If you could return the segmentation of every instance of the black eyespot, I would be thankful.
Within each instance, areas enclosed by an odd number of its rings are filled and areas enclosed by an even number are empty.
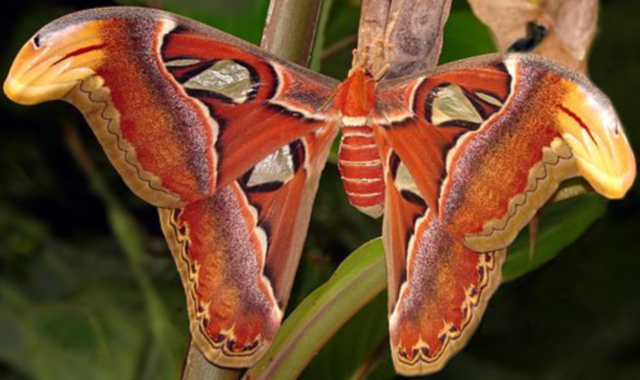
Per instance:
[[[39,35],[35,35],[33,38],[33,43],[36,48],[40,48],[40,37]]]

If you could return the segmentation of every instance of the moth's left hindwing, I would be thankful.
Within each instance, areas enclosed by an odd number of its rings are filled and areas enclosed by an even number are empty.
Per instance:
[[[77,13],[55,21],[41,30],[20,52],[5,85],[5,92],[15,101],[28,104],[57,99],[69,101],[82,111],[109,158],[129,187],[144,200],[159,207],[162,226],[180,273],[187,295],[191,331],[195,342],[209,360],[221,366],[250,367],[265,352],[279,327],[301,252],[320,175],[338,127],[321,109],[337,84],[333,80],[279,60],[246,43],[201,24],[160,11],[137,8],[108,8]]]
[[[427,205],[406,166],[380,134],[377,137],[385,170],[385,205],[383,233],[388,273],[388,294],[391,354],[397,372],[406,375],[432,374],[442,368],[454,354],[461,350],[472,335],[484,312],[488,301],[499,285],[501,278],[501,268],[507,251],[476,252],[469,249],[451,235],[441,224],[436,215]]]

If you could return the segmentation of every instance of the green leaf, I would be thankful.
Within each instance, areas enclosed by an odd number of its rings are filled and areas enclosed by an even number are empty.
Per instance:
[[[473,14],[470,10],[455,10],[451,12],[448,22],[445,24],[443,48],[440,60],[440,64],[471,57],[495,52],[495,48],[488,30]]]
[[[305,370],[301,378],[308,380],[312,380],[361,378],[377,360],[381,353],[388,355],[388,344],[387,298],[385,292],[383,292],[366,305],[337,332]]]
[[[164,377],[173,378],[177,377],[180,371],[180,364],[184,349],[184,343],[179,344],[183,337],[169,319],[169,314],[159,293],[155,288],[149,276],[144,267],[144,261],[148,256],[144,242],[146,237],[134,217],[125,209],[106,181],[99,174],[95,169],[88,155],[84,154],[85,149],[76,129],[72,126],[68,126],[66,130],[67,143],[78,163],[84,170],[96,195],[104,202],[110,227],[127,259],[130,269],[142,295],[147,316],[150,339],[138,376],[142,379],[155,379]]]
[[[138,365],[139,358],[146,350],[146,331],[135,328],[145,316],[135,313],[136,306],[128,303],[131,283],[121,286],[112,279],[61,301],[37,302],[23,297],[14,287],[6,284],[0,285],[0,295],[3,301],[0,310],[0,359],[32,378],[48,379],[90,378],[95,379],[133,378],[139,374]]]
[[[322,52],[325,46],[326,30],[328,25],[330,12],[333,4],[333,0],[323,0],[321,7],[321,11],[317,25],[316,34],[314,40],[314,44],[310,63],[309,67],[315,71],[320,71],[322,60]]]
[[[530,259],[529,238],[529,233],[528,229],[523,230],[510,248],[502,273],[504,282],[513,280],[534,270],[554,258],[566,247],[576,240],[597,220],[605,213],[607,201],[598,194],[591,193],[547,206],[543,210],[538,234],[535,244],[534,256]]]
[[[102,197],[107,205],[107,212],[112,230],[123,249],[127,257],[144,299],[151,336],[151,340],[140,377],[144,379],[155,379],[167,376],[169,378],[177,377],[180,371],[180,364],[184,349],[184,344],[175,344],[185,340],[169,319],[167,310],[157,291],[142,266],[142,261],[147,255],[145,251],[143,240],[143,233],[134,219],[125,209],[121,207],[105,186]],[[97,181],[98,177],[91,180]]]
[[[272,347],[261,361],[247,373],[247,378],[256,379],[280,378],[285,379],[295,379],[338,329],[342,326],[377,294],[384,290],[386,274],[383,249],[380,239],[375,239],[357,250],[348,257],[329,281],[306,298],[285,322]],[[590,194],[551,205],[546,208],[542,218],[537,243],[536,255],[530,261],[529,254],[528,234],[525,230],[515,242],[503,270],[504,280],[508,281],[531,271],[553,258],[565,247],[574,241],[596,220],[603,214],[606,208],[606,201],[596,194]],[[382,332],[381,326],[386,327],[386,313],[380,299],[360,311],[357,318],[348,323],[326,346],[318,358],[305,373],[305,378],[341,378],[369,373],[367,367],[379,364],[384,368],[384,363],[377,361],[375,354],[380,348]]]
[[[121,5],[140,5],[152,7],[158,7],[164,10],[184,16],[201,22],[256,44],[259,43],[263,28],[269,0],[245,0],[223,1],[179,0],[116,0]]]
[[[340,265],[329,281],[315,291],[298,306],[284,323],[266,355],[252,368],[246,373],[245,378],[254,380],[261,379],[297,379],[305,367],[339,328],[365,305],[384,290],[386,283],[386,273],[383,247],[380,239],[375,239],[356,250]]]
[[[332,46],[339,45],[347,39],[352,39],[357,35],[359,15],[359,7],[347,1],[340,1],[336,0],[332,2],[326,26],[323,29],[323,51]],[[345,78],[351,66],[352,56],[352,49],[355,48],[355,43],[344,45],[346,46],[330,57],[321,60],[321,68],[324,74],[341,80]],[[321,55],[322,51],[315,55],[317,56]],[[320,65],[320,63],[316,63],[316,67]]]

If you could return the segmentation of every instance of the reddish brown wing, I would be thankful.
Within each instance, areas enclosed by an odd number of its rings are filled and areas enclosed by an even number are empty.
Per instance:
[[[334,81],[280,61],[239,40],[189,20],[155,10],[136,8],[107,8],[78,13],[56,21],[42,29],[21,51],[4,86],[11,99],[28,104],[64,98],[81,109],[110,159],[131,189],[143,199],[159,207],[162,226],[180,273],[187,294],[191,332],[196,343],[210,361],[223,366],[250,367],[270,344],[282,318],[306,233],[319,177],[337,128],[322,108],[335,86]]]
[[[389,303],[390,339],[393,361],[397,372],[406,375],[426,374],[438,371],[457,352],[466,344],[480,320],[489,299],[500,283],[501,269],[505,254],[505,250],[486,253],[472,251],[452,237],[428,208],[403,162],[390,148],[382,136],[378,135],[385,172],[386,191],[383,236],[387,258]]]
[[[164,232],[180,272],[187,295],[191,332],[198,346],[209,360],[219,365],[234,367],[248,367],[260,358],[271,342],[281,322],[307,231],[312,204],[328,151],[337,129],[330,126],[321,131],[295,141],[273,154],[246,173],[242,178],[219,190],[214,196],[192,204],[178,210],[159,209]]]
[[[138,8],[106,8],[77,13],[55,21],[44,28],[20,51],[5,85],[5,91],[15,101],[30,104],[56,99],[68,100],[83,112],[112,162],[130,188],[143,199],[159,207],[180,207],[207,197],[239,177],[270,153],[325,124],[326,115],[318,111],[330,95],[336,83],[302,68],[283,63],[248,44],[204,25],[165,12]]]
[[[502,63],[498,61],[465,67],[439,70],[434,74],[401,82],[380,84],[377,124],[383,126],[379,131],[402,159],[412,173],[427,203],[433,211],[438,211],[440,190],[447,173],[447,157],[454,149],[457,141],[460,137],[470,132],[478,131],[483,123],[497,113],[509,96],[511,80]]]
[[[378,130],[408,168],[426,202],[441,224],[456,238],[472,249],[483,252],[506,247],[557,188],[561,181],[578,174],[569,146],[563,141],[558,112],[568,91],[567,75],[544,61],[534,58],[494,56],[470,60],[444,67],[428,76],[380,87],[379,121],[387,124]]]

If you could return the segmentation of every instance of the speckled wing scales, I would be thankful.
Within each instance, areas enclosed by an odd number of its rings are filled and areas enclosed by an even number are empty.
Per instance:
[[[569,72],[542,58],[525,54],[476,58],[441,67],[424,75],[379,84],[377,106],[372,117],[374,131],[385,171],[386,192],[383,235],[389,272],[390,335],[393,358],[397,371],[411,375],[436,372],[469,338],[500,280],[500,270],[507,246],[553,194],[563,180],[581,175],[599,192],[609,197],[622,197],[635,178],[635,160],[615,112],[608,99],[583,77]]]
[[[171,14],[150,9],[117,7],[80,12],[57,20],[42,29],[17,57],[5,86],[5,92],[15,101],[28,104],[57,99],[69,101],[82,111],[111,161],[129,187],[144,200],[159,207],[180,207],[211,195],[240,176],[272,152],[325,124],[322,113],[316,112],[329,96],[336,83],[302,68],[282,62],[245,42],[193,21]],[[295,83],[301,83],[304,88],[297,88]]]
[[[187,296],[191,331],[197,345],[212,363],[232,367],[250,367],[266,350],[278,329],[293,281],[310,218],[311,207],[330,146],[339,128],[323,107],[338,83],[297,66],[285,63],[240,40],[193,21],[160,11],[138,8],[106,8],[77,13],[57,20],[42,29],[21,51],[5,84],[5,92],[16,102],[31,104],[57,99],[67,100],[82,111],[112,163],[130,188],[145,201],[159,207],[162,227],[181,275]]]
[[[242,46],[229,45],[211,39],[193,31],[178,28],[164,38],[162,55],[169,72],[182,87],[189,97],[196,99],[214,125],[217,135],[214,145],[217,158],[217,186],[223,186],[238,178],[264,157],[294,140],[325,125],[328,119],[327,115],[319,111],[330,96],[337,83],[332,80],[295,66],[278,61],[264,59],[264,53]]]
[[[431,210],[437,214],[439,210],[441,189],[456,155],[458,142],[461,137],[474,133],[480,133],[481,126],[499,112],[502,106],[507,100],[510,90],[510,78],[500,61],[496,61],[450,69],[444,68],[432,73],[403,81],[381,84],[377,119],[378,131],[391,146],[411,173],[421,194]]]
[[[218,191],[214,196],[176,210],[160,209],[162,227],[182,278],[187,296],[192,336],[205,356],[216,364],[232,367],[248,367],[261,357],[273,339],[282,319],[308,227],[312,204],[329,149],[337,129],[330,126],[291,143],[266,158],[240,178]]]
[[[521,230],[554,193],[563,180],[582,174],[600,193],[619,198],[635,176],[635,160],[610,102],[582,76],[570,73],[543,58],[526,55],[509,55],[475,58],[443,66],[424,76],[380,85],[377,121],[378,131],[402,160],[414,179],[421,195],[440,223],[455,238],[472,250],[486,252],[507,247]]]
[[[489,299],[500,284],[501,268],[506,252],[502,250],[483,253],[472,251],[451,236],[438,220],[419,193],[418,187],[404,164],[382,136],[377,135],[385,170],[386,193],[383,232],[383,238],[387,257],[390,340],[393,361],[397,372],[406,375],[426,374],[438,371],[466,344],[479,322]]]
[[[567,71],[539,57],[524,55],[489,56],[458,62],[418,76],[379,83],[360,69],[338,88],[337,82],[280,60],[244,42],[196,22],[157,10],[117,7],[77,13],[57,20],[42,29],[18,54],[3,89],[16,103],[31,104],[58,99],[70,102],[82,111],[112,163],[133,192],[159,209],[163,229],[179,269],[188,298],[191,328],[195,341],[210,361],[223,366],[244,367],[253,364],[269,345],[279,325],[300,254],[319,177],[340,122],[345,125],[340,167],[353,205],[376,217],[385,205],[384,236],[389,272],[391,342],[396,368],[407,375],[437,371],[468,339],[498,283],[505,249],[564,180],[581,174],[599,194],[620,199],[635,181],[636,167],[634,156],[611,102],[584,77]]]

